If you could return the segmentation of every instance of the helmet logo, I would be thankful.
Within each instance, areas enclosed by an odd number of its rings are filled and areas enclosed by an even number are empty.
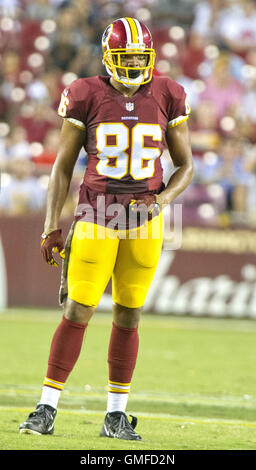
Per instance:
[[[105,30],[102,37],[102,43],[105,47],[108,44],[109,38],[111,34],[113,28],[113,24],[110,24]]]
[[[134,103],[130,102],[127,102],[126,105],[126,110],[130,112],[134,110]]]

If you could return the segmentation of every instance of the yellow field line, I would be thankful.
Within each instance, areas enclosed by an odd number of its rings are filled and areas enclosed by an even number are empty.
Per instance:
[[[182,423],[185,425],[201,424],[227,426],[238,426],[252,428],[256,428],[256,422],[252,422],[233,420],[219,420],[215,418],[198,418],[187,416],[182,417],[173,415],[166,414],[148,413],[136,411],[137,416],[147,419],[160,420],[165,420],[169,421]],[[95,415],[100,417],[104,416],[104,411],[90,410],[69,410],[59,409],[57,414],[70,415]],[[0,406],[0,412],[3,411],[21,413],[27,413],[31,412],[31,408],[20,407],[16,407]]]

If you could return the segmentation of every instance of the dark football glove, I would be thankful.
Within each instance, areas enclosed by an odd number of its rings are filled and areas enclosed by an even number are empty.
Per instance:
[[[59,254],[61,258],[65,258],[64,244],[63,239],[61,234],[62,232],[61,228],[56,230],[48,232],[44,232],[41,237],[41,252],[45,261],[50,265],[54,266],[58,266],[58,264],[54,258],[53,256],[53,252],[55,253],[59,252]]]
[[[160,206],[157,202],[157,200],[156,195],[146,195],[141,197],[141,198],[136,200],[132,199],[130,203],[132,212],[137,213],[147,213],[151,215],[159,215],[160,211]]]

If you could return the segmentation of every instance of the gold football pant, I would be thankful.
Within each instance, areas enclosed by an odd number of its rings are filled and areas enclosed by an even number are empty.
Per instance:
[[[136,308],[144,305],[145,299],[154,276],[161,252],[163,237],[163,218],[161,214],[138,228],[127,231],[117,231],[98,225],[82,221],[76,223],[72,239],[68,263],[67,278],[68,297],[72,300],[87,306],[97,306],[112,275],[112,296],[113,302],[129,308]]]

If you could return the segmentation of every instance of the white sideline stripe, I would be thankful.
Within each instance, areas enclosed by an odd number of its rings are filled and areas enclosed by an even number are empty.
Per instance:
[[[212,396],[190,395],[191,394],[176,396],[166,393],[140,393],[132,392],[130,399],[136,401],[141,401],[160,402],[181,404],[189,402],[191,404],[201,404],[211,406],[222,406],[235,408],[236,406],[241,407],[245,406],[245,409],[256,408],[256,398],[254,397],[248,399],[229,395],[229,396],[216,397]],[[105,400],[107,395],[107,390],[91,392],[84,391],[76,392],[68,389],[61,392],[63,398],[82,398],[89,401],[94,399]],[[8,396],[22,395],[25,396],[33,396],[38,393],[38,386],[34,385],[29,388],[15,388],[14,386],[9,388],[2,388],[0,383],[0,394],[4,394]]]
[[[197,404],[197,403],[210,406],[223,406],[235,408],[237,406],[241,407],[243,406],[247,409],[252,408],[256,408],[256,397],[253,396],[248,398],[244,398],[240,396],[225,395],[216,397],[214,396],[208,396],[193,394],[173,395],[170,393],[160,393],[156,392],[148,393],[139,393],[133,392],[130,399],[136,401],[160,402],[181,404],[189,401],[190,404]],[[105,400],[107,395],[107,390],[87,392],[89,391],[75,391],[71,389],[65,389],[61,392],[63,398],[81,398],[89,400],[97,399],[101,400]],[[25,396],[33,396],[38,393],[38,385],[33,385],[28,386],[22,384],[17,388],[10,386],[9,388],[0,383],[0,394],[8,396],[22,395]]]
[[[254,421],[251,422],[228,419],[219,420],[215,418],[200,418],[188,416],[181,417],[179,416],[161,413],[148,413],[144,412],[136,411],[136,416],[147,419],[164,420],[175,422],[178,422],[189,425],[198,424],[210,424],[227,426],[256,427],[256,422]],[[58,410],[58,414],[69,415],[93,415],[101,417],[104,416],[105,411],[91,410],[67,410],[59,408]],[[29,408],[0,406],[0,411],[16,412],[23,413],[27,413],[31,412],[31,407]]]

